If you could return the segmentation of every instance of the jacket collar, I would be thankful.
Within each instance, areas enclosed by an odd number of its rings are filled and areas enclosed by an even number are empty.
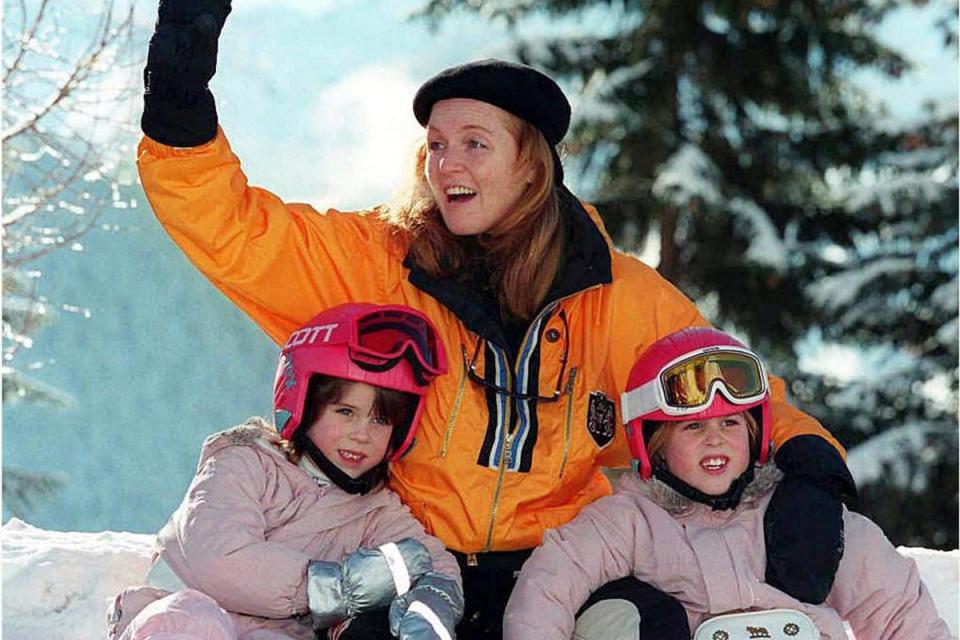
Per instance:
[[[641,493],[653,502],[672,514],[686,514],[698,509],[710,510],[710,507],[685,496],[658,478],[653,477],[646,481],[641,480],[637,484]],[[754,467],[754,476],[752,480],[744,489],[740,499],[740,505],[756,500],[770,492],[784,476],[774,463],[768,463]]]
[[[301,456],[297,466],[307,474],[315,483],[319,487],[324,488],[333,486],[332,482],[323,472],[307,455]]]
[[[566,231],[566,239],[559,270],[548,292],[543,308],[557,300],[592,287],[612,283],[611,253],[610,246],[599,222],[595,221],[579,201],[565,186],[561,185],[559,191],[560,204]],[[408,252],[402,265],[409,270],[408,279],[414,286],[435,298],[457,316],[470,331],[495,344],[508,346],[496,301],[478,304],[478,294],[470,278],[432,276],[417,265]]]

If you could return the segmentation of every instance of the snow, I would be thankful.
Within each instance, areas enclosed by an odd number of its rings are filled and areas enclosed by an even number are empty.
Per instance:
[[[840,198],[845,201],[845,209],[851,213],[859,212],[877,204],[885,214],[891,215],[897,211],[897,195],[904,193],[914,194],[917,201],[934,202],[941,198],[944,190],[951,185],[945,184],[945,173],[938,168],[927,172],[906,172],[894,175],[872,176],[861,176],[860,183],[853,186]]]
[[[936,288],[931,295],[931,302],[950,312],[956,313],[958,309],[958,290],[960,290],[960,284],[955,276],[953,279]]]
[[[750,245],[745,253],[746,259],[757,264],[768,266],[780,273],[786,272],[788,251],[776,228],[765,211],[754,202],[743,198],[734,198],[729,205],[730,210],[745,220],[752,228]]]
[[[619,67],[610,73],[598,68],[592,72],[584,88],[574,97],[573,112],[574,124],[586,122],[603,122],[620,125],[623,117],[622,107],[617,106],[618,102],[614,97],[621,87],[639,81],[654,68],[654,63],[647,58],[633,65]]]
[[[955,318],[946,324],[940,327],[935,334],[937,341],[946,346],[956,346],[957,342],[958,331],[960,331],[960,326],[958,326],[958,319]]]
[[[89,639],[106,637],[105,613],[108,601],[123,587],[140,582],[147,571],[153,535],[119,532],[83,533],[50,531],[35,528],[13,517],[2,527],[2,549],[3,637],[9,640],[44,638],[48,640]]]
[[[694,145],[688,143],[681,146],[658,170],[652,189],[655,196],[665,199],[678,206],[685,206],[691,199],[701,198],[708,203],[719,203],[722,199],[717,182],[718,170],[707,155]]]
[[[126,532],[83,533],[50,531],[36,528],[14,518],[2,527],[2,559],[3,637],[7,640],[89,640],[106,636],[105,610],[116,593],[126,586],[141,583],[148,566],[153,536]],[[946,620],[954,636],[958,634],[958,571],[960,552],[954,550],[949,552],[912,548],[899,548],[901,553],[914,559],[942,617]]]
[[[887,476],[898,486],[905,487],[909,486],[914,491],[923,491],[927,486],[926,467],[904,457],[904,451],[918,452],[923,460],[923,453],[928,447],[928,440],[944,435],[944,425],[919,421],[890,429],[851,449],[848,453],[847,464],[858,486],[863,486]]]
[[[806,288],[815,305],[831,310],[835,310],[849,305],[860,293],[861,288],[867,285],[873,280],[887,274],[909,271],[915,266],[912,260],[901,258],[885,258],[873,262],[859,269],[852,269],[821,278],[814,284]]]

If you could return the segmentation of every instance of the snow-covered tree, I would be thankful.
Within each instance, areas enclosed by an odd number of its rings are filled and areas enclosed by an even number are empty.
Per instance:
[[[911,435],[896,462],[915,470],[912,476],[883,473],[882,495],[874,477],[861,477],[865,512],[878,519],[896,542],[956,547],[957,466],[955,429],[956,425],[956,174],[956,114],[931,111],[921,123],[891,126],[882,107],[856,81],[866,71],[893,80],[911,68],[907,57],[880,42],[875,29],[896,8],[927,3],[889,0],[738,0],[602,2],[598,0],[428,0],[419,14],[438,23],[453,11],[472,11],[522,27],[529,20],[556,25],[546,36],[518,37],[517,58],[545,69],[566,84],[574,103],[574,124],[568,137],[569,173],[579,170],[583,195],[596,203],[620,246],[637,250],[653,237],[659,244],[659,270],[693,298],[715,323],[741,334],[771,362],[773,369],[792,381],[796,400],[834,430],[849,447],[894,434],[898,426]],[[804,374],[797,368],[797,344],[815,330],[828,341],[886,349],[900,357],[885,364],[883,382],[873,377],[872,391]],[[904,529],[887,504],[909,502],[922,526]],[[943,13],[948,47],[955,41],[955,3]],[[897,373],[892,363],[911,362],[909,374]]]
[[[920,123],[900,124],[881,135],[890,139],[889,149],[858,171],[837,170],[830,173],[829,184],[837,215],[852,219],[850,230],[827,241],[804,246],[807,268],[814,274],[806,291],[822,314],[817,323],[824,340],[854,345],[870,350],[868,368],[844,384],[828,378],[802,380],[798,386],[807,397],[810,410],[830,423],[851,448],[851,466],[857,474],[866,510],[886,524],[888,534],[903,544],[957,547],[958,261],[957,109],[928,106],[927,115]]]
[[[108,0],[92,3],[67,3],[50,0],[4,1],[3,68],[4,105],[2,122],[3,182],[2,244],[3,248],[3,403],[36,402],[62,407],[69,406],[71,397],[38,379],[35,373],[45,363],[30,359],[29,351],[40,328],[58,311],[88,313],[77,305],[51,302],[42,292],[42,272],[35,267],[40,259],[53,251],[83,251],[82,236],[96,225],[104,210],[122,203],[121,186],[115,176],[118,158],[125,152],[120,140],[131,133],[131,97],[138,86],[130,41],[133,30],[133,8]],[[7,510],[19,515],[38,499],[55,491],[60,481],[54,476],[3,468],[3,499]]]

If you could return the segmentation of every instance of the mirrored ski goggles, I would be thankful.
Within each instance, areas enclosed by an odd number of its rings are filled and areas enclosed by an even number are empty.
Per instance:
[[[368,369],[380,371],[391,368],[400,360],[405,358],[410,362],[419,383],[425,385],[446,371],[446,361],[443,346],[430,321],[423,315],[409,308],[398,308],[382,307],[358,317],[355,323],[355,340],[351,345],[351,359]]]
[[[759,402],[768,391],[768,382],[762,363],[753,353],[745,349],[730,347],[711,347],[683,356],[664,367],[656,378],[621,395],[623,417],[625,422],[658,410],[670,416],[680,416],[693,414],[708,408],[712,403],[718,391],[722,391],[725,398],[733,404],[744,405]]]

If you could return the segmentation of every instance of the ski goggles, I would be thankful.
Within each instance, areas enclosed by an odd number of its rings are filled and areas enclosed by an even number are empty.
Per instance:
[[[446,360],[443,345],[429,320],[422,314],[407,307],[380,307],[356,318],[349,346],[352,360],[368,370],[381,371],[391,368],[402,359],[407,359],[413,368],[418,384],[424,386],[446,371]]]
[[[710,407],[717,393],[721,392],[730,403],[737,405],[746,405],[760,402],[768,392],[768,382],[763,366],[758,357],[748,350],[732,346],[710,347],[687,354],[667,364],[654,379],[621,395],[621,400],[624,423],[658,410],[669,416],[683,416],[697,413]]]

